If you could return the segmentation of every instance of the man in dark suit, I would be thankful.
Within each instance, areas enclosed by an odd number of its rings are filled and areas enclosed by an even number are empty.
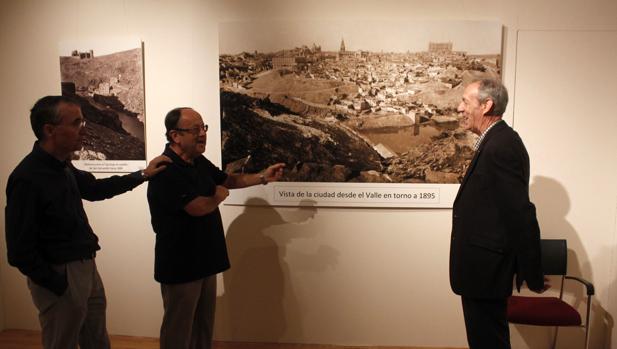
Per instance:
[[[450,257],[450,281],[453,291],[461,296],[468,341],[471,349],[510,349],[509,331],[507,319],[507,298],[512,294],[514,274],[518,290],[525,280],[530,289],[541,293],[545,288],[540,259],[540,233],[534,206],[529,200],[529,158],[523,142],[517,133],[501,119],[508,101],[507,90],[499,80],[484,79],[472,82],[465,89],[458,110],[463,116],[462,127],[480,136],[475,145],[475,154],[468,168],[454,202]]]

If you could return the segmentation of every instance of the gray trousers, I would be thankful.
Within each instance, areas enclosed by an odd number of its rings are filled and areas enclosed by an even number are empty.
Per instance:
[[[202,279],[191,282],[179,284],[161,284],[161,289],[164,308],[164,314],[160,334],[160,349],[210,349],[212,344],[216,298],[216,274]]]
[[[106,327],[106,300],[104,288],[94,260],[95,259],[87,259],[52,266],[56,271],[67,276],[68,288],[62,296],[58,296],[49,290],[38,285],[28,278],[28,284],[34,304],[39,312],[39,320],[42,331],[42,343],[44,349],[76,349],[78,345],[82,349],[109,349],[110,345]]]

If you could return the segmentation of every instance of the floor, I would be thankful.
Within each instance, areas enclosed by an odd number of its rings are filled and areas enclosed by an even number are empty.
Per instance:
[[[410,347],[394,347],[372,346],[343,346],[312,344],[261,343],[233,342],[215,342],[212,349],[428,349],[430,348]],[[5,349],[41,349],[40,340],[40,333],[37,331],[21,330],[5,330],[0,333],[0,348]],[[159,349],[157,338],[121,336],[111,336],[112,349]],[[453,348],[440,348],[432,347],[429,349],[455,349]]]

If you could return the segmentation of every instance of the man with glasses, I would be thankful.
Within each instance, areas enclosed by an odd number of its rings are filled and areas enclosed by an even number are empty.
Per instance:
[[[133,189],[165,168],[163,162],[170,162],[166,156],[160,156],[152,160],[144,170],[122,176],[114,176],[104,179],[97,179],[90,173],[76,169],[70,162],[71,154],[81,148],[85,123],[79,103],[65,96],[46,96],[37,101],[31,110],[30,119],[32,128],[37,139],[31,152],[22,160],[9,177],[6,190],[7,200],[5,220],[8,262],[19,269],[26,277],[33,301],[39,311],[43,348],[48,349],[104,348],[110,348],[106,327],[106,299],[103,285],[96,267],[95,256],[100,247],[83,208],[82,199],[93,201],[106,199]]]
[[[210,348],[213,334],[216,293],[216,274],[230,268],[221,217],[218,206],[229,194],[228,189],[241,188],[280,180],[285,164],[278,163],[257,174],[226,174],[202,155],[205,151],[208,129],[199,113],[190,108],[175,108],[165,116],[166,137],[169,142],[163,153],[173,161],[167,169],[149,183],[148,194],[152,226],[156,235],[154,277],[161,285],[164,313],[160,334],[160,349]]]

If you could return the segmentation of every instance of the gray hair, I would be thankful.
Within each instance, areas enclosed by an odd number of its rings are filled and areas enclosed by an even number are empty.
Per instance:
[[[482,79],[475,81],[479,84],[477,97],[480,103],[485,103],[490,99],[493,103],[492,108],[485,114],[492,116],[502,116],[505,112],[508,101],[508,93],[506,88],[501,81],[494,79]]]

